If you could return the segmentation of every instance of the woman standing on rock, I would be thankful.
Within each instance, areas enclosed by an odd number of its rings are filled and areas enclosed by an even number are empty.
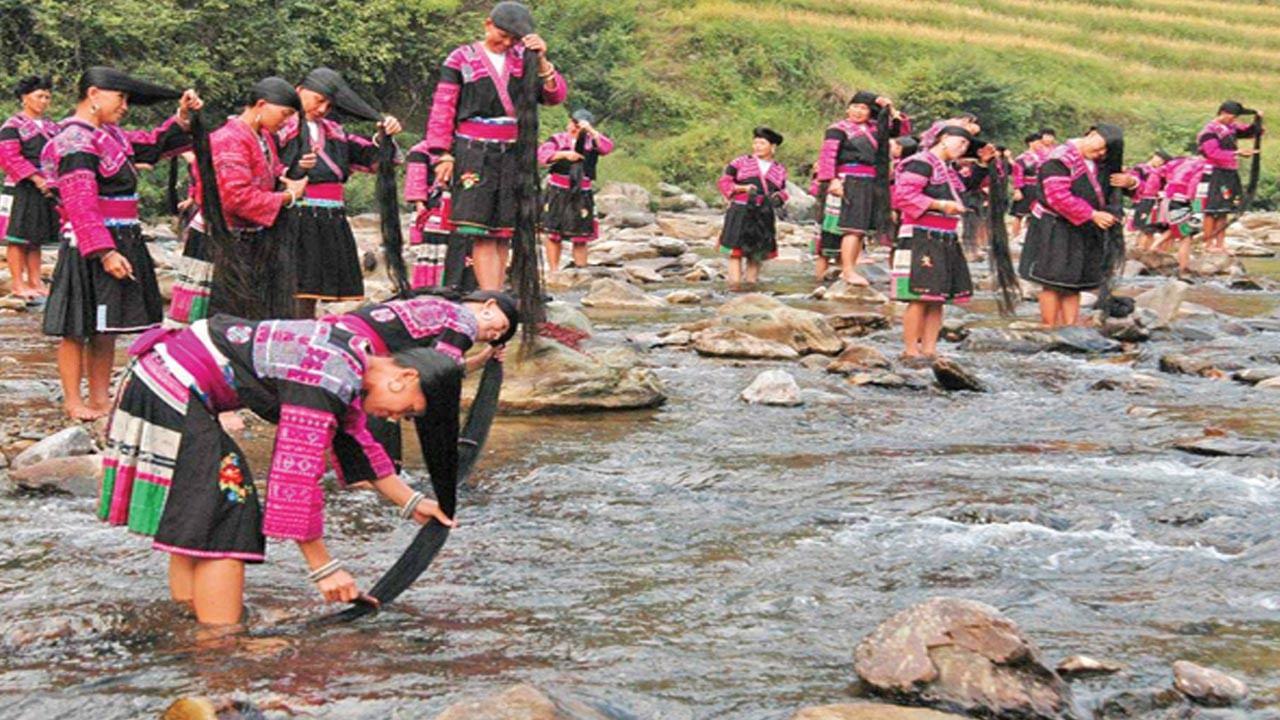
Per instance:
[[[109,386],[114,356],[115,335],[142,331],[159,325],[164,309],[152,260],[143,240],[138,211],[136,164],[153,165],[162,158],[177,155],[191,146],[189,113],[203,105],[194,91],[181,92],[139,80],[112,68],[97,66],[89,68],[79,80],[79,101],[72,116],[64,120],[41,154],[42,171],[57,195],[64,231],[43,324],[44,334],[62,337],[58,352],[58,366],[67,414],[85,421],[105,415],[110,409]],[[131,104],[144,105],[179,99],[178,112],[152,131],[125,131],[117,125]],[[81,376],[88,374],[88,401],[80,393]]]
[[[560,270],[561,245],[564,240],[571,242],[574,267],[587,267],[587,244],[598,237],[598,223],[595,216],[594,189],[599,158],[612,152],[615,147],[612,140],[594,128],[595,116],[584,108],[573,113],[565,132],[555,134],[538,148],[538,161],[550,167],[544,199],[541,227],[546,234],[545,244],[548,273]]]
[[[294,214],[297,225],[298,317],[314,318],[316,302],[361,300],[365,296],[357,245],[345,211],[344,186],[354,171],[375,172],[378,159],[378,147],[373,139],[349,131],[328,116],[335,109],[354,118],[377,122],[383,142],[393,142],[390,138],[402,129],[395,117],[381,115],[350,88],[340,74],[330,68],[322,67],[311,71],[297,88],[304,116],[289,118],[280,131],[281,160],[288,169],[287,178],[308,180],[303,195],[289,212]]]
[[[217,240],[224,246],[214,247],[206,225],[202,181],[197,173],[194,196],[200,208],[192,218],[166,324],[178,328],[218,312],[255,319],[292,316],[294,304],[293,268],[279,266],[277,250],[281,240],[281,209],[295,205],[303,196],[308,179],[283,180],[281,190],[276,189],[284,169],[279,159],[275,133],[302,109],[296,90],[282,78],[269,76],[255,85],[241,113],[209,136],[210,152],[220,206],[229,236]]]
[[[728,282],[731,289],[740,290],[744,281],[743,263],[746,262],[745,281],[749,286],[757,284],[763,261],[777,256],[775,209],[787,203],[787,172],[785,167],[774,159],[776,150],[784,140],[782,135],[767,127],[757,127],[753,134],[752,154],[739,156],[728,165],[718,182],[719,190],[729,204],[719,242],[720,250],[729,255]]]
[[[452,528],[454,522],[397,476],[391,459],[365,428],[366,413],[397,422],[401,417],[422,417],[437,434],[439,452],[425,458],[434,477],[456,476],[459,393],[462,370],[453,358],[433,350],[414,349],[389,357],[376,355],[367,340],[329,322],[310,320],[254,322],[222,314],[179,331],[157,329],[143,336],[130,350],[137,358],[122,382],[108,434],[99,517],[155,539],[153,548],[170,554],[169,581],[173,599],[191,604],[200,624],[228,625],[242,621],[245,564],[265,561],[266,537],[296,541],[318,589],[328,602],[350,602],[359,596],[355,581],[329,553],[324,542],[324,494],[321,482],[329,452],[342,451],[344,467],[359,467],[360,476],[375,478],[374,489],[400,508],[399,516],[421,524],[432,518]],[[217,414],[244,408],[278,425],[263,506],[243,452],[219,424]]]
[[[1155,234],[1165,228],[1153,219],[1153,213],[1164,185],[1164,167],[1171,157],[1163,151],[1156,151],[1147,163],[1138,164],[1128,171],[1138,180],[1138,186],[1133,197],[1133,214],[1130,220],[1130,229],[1141,233],[1137,245],[1144,250],[1150,250],[1155,241]]]
[[[484,40],[456,48],[447,56],[433,98],[425,139],[434,162],[435,182],[450,189],[452,200],[447,226],[459,251],[468,244],[477,284],[481,290],[502,290],[512,241],[528,233],[530,246],[517,242],[513,282],[523,302],[537,302],[541,296],[538,284],[536,235],[537,193],[536,183],[537,104],[558,105],[566,100],[566,83],[547,57],[547,43],[535,33],[532,14],[523,3],[505,0],[496,4],[484,23]],[[532,98],[526,87],[535,76],[538,81]]]
[[[905,358],[934,358],[946,302],[968,302],[972,294],[972,283],[959,234],[960,217],[967,211],[962,200],[966,185],[954,168],[955,162],[967,155],[975,141],[968,131],[958,126],[948,126],[934,133],[932,147],[903,161],[899,168],[894,191],[894,204],[903,216],[893,256],[893,298],[909,303],[903,322]],[[979,183],[985,175],[985,167],[970,175]]]
[[[1040,166],[1038,173],[1039,194],[1033,223],[1024,248],[1019,270],[1024,278],[1042,285],[1039,301],[1042,324],[1048,327],[1072,326],[1078,322],[1081,291],[1098,287],[1104,282],[1107,273],[1105,231],[1121,220],[1118,209],[1108,206],[1107,191],[1099,176],[1104,174],[1099,163],[1111,153],[1123,152],[1123,133],[1119,127],[1104,124],[1093,127],[1084,137],[1071,139],[1054,149]],[[1118,172],[1107,178],[1109,187],[1133,187],[1137,181],[1125,173]]]
[[[1222,103],[1215,118],[1204,126],[1196,138],[1197,147],[1201,155],[1211,167],[1204,210],[1205,253],[1226,254],[1225,235],[1228,216],[1237,211],[1243,199],[1243,190],[1238,170],[1240,157],[1251,157],[1255,152],[1253,148],[1239,149],[1237,143],[1237,138],[1252,138],[1262,135],[1262,113],[1245,107],[1239,102],[1229,100]],[[1236,118],[1242,115],[1254,115],[1255,119],[1251,124],[1236,123]]]
[[[51,77],[33,75],[20,80],[14,91],[22,106],[21,111],[0,125],[0,170],[4,175],[4,184],[0,191],[0,237],[7,243],[7,259],[13,294],[29,300],[47,295],[41,276],[41,247],[58,243],[59,235],[56,205],[46,180],[38,170],[40,154],[50,138],[58,131],[58,124],[44,117],[51,100]]]
[[[818,164],[818,183],[825,184],[827,194],[840,199],[840,212],[836,228],[842,235],[840,255],[843,281],[853,285],[866,286],[870,283],[855,270],[867,233],[874,231],[885,231],[876,222],[887,223],[887,218],[877,218],[877,180],[888,180],[879,173],[888,173],[888,166],[881,167],[879,150],[880,140],[875,116],[877,112],[889,113],[892,119],[888,127],[888,137],[910,134],[909,122],[895,111],[890,99],[865,91],[859,91],[850,100],[845,119],[832,125],[827,129]]]

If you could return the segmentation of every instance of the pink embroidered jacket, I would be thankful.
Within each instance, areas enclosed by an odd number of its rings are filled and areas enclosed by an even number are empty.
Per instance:
[[[453,147],[455,134],[463,123],[475,121],[477,126],[485,125],[482,121],[507,118],[512,128],[509,137],[505,134],[484,139],[514,141],[514,120],[516,113],[513,97],[517,83],[524,75],[524,45],[516,42],[506,53],[504,67],[500,72],[490,60],[480,42],[458,47],[446,57],[434,95],[425,136],[428,149],[433,157],[450,152]],[[546,105],[559,105],[567,97],[567,87],[562,76],[556,71],[552,88],[542,85],[539,101]]]
[[[232,117],[219,129],[210,135],[210,146],[224,216],[230,228],[245,230],[271,226],[275,224],[282,206],[279,193],[275,192],[276,180],[285,168],[279,159],[274,137],[268,131],[261,131],[257,136],[239,117]],[[199,176],[195,175],[195,196],[198,200],[202,197]]]
[[[1086,161],[1074,143],[1066,142],[1054,148],[1041,166],[1039,173],[1040,193],[1036,201],[1037,215],[1055,214],[1078,226],[1090,221],[1094,212],[1103,208],[1106,203],[1104,191],[1097,175],[1096,165]]]
[[[787,170],[781,163],[773,161],[766,175],[762,177],[760,173],[760,162],[753,155],[743,155],[733,160],[726,168],[718,182],[718,187],[722,195],[733,204],[761,206],[765,204],[766,198],[773,198],[777,206],[786,203],[789,198],[786,188],[787,180]],[[735,185],[748,185],[756,190],[755,194],[739,192],[735,193],[733,189]]]
[[[96,128],[74,117],[64,120],[55,135],[45,146],[41,154],[41,171],[58,194],[60,218],[75,238],[79,252],[86,257],[99,255],[116,247],[108,225],[136,224],[138,220],[136,164],[152,164],[191,148],[190,134],[180,126],[175,115],[151,131],[124,130],[112,124]]]
[[[4,174],[6,184],[15,185],[37,173],[40,155],[44,147],[58,130],[58,124],[45,118],[32,118],[23,113],[18,113],[0,124],[0,173]]]
[[[1197,136],[1197,144],[1200,154],[1213,168],[1230,169],[1238,169],[1238,155],[1237,138],[1251,138],[1262,132],[1256,125],[1236,123],[1229,125],[1210,120]]]
[[[903,160],[897,171],[896,180],[893,186],[893,207],[901,211],[901,222],[900,233],[909,236],[916,224],[928,226],[932,229],[954,232],[959,222],[958,217],[935,211],[930,211],[929,207],[935,200],[952,201],[963,205],[962,195],[966,192],[966,185],[952,165],[943,161],[931,152],[924,151]]]

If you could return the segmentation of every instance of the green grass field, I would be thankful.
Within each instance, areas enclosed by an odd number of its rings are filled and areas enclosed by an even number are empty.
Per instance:
[[[1017,148],[1026,131],[1049,123],[1065,137],[1103,120],[1122,124],[1128,132],[1128,158],[1145,158],[1156,146],[1182,153],[1222,100],[1231,97],[1258,108],[1280,112],[1280,4],[1234,0],[811,0],[636,0],[613,11],[634,24],[625,39],[635,49],[630,62],[609,69],[609,117],[605,125],[623,139],[623,151],[602,166],[606,176],[650,184],[659,179],[682,183],[705,194],[722,164],[749,147],[750,127],[768,123],[788,136],[780,156],[794,171],[814,160],[825,125],[841,116],[845,99],[857,87],[892,95],[909,112],[925,121],[966,109],[982,115],[988,137]],[[1264,196],[1280,202],[1280,188],[1273,178],[1280,169],[1280,156],[1264,155]]]

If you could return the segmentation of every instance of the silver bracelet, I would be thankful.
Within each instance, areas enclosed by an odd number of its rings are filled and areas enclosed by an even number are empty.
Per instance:
[[[309,573],[308,578],[311,582],[316,583],[342,570],[344,566],[342,561],[337,559],[332,560]]]
[[[407,520],[412,518],[415,512],[417,505],[426,497],[421,491],[415,491],[401,508],[399,512],[400,519]]]

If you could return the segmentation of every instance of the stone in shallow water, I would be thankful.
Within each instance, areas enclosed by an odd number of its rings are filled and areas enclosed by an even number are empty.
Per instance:
[[[1176,441],[1173,446],[1177,449],[1192,454],[1217,457],[1225,456],[1242,457],[1273,457],[1280,456],[1280,444],[1260,441],[1244,440],[1230,437],[1212,436],[1206,436]]]
[[[763,339],[785,344],[799,353],[816,352],[834,356],[842,350],[844,342],[827,322],[825,317],[819,313],[793,308],[773,298],[757,293],[735,297],[717,310],[716,323]]]
[[[665,389],[653,371],[643,366],[635,352],[623,346],[598,347],[588,346],[582,352],[552,340],[540,338],[530,357],[521,358],[517,346],[509,352],[500,405],[504,411],[529,414],[579,412],[657,407],[666,401]]]
[[[98,494],[101,463],[101,455],[91,454],[51,458],[9,472],[9,482],[18,489],[43,492],[65,493],[80,497],[94,497]]]
[[[90,454],[97,451],[92,437],[83,425],[75,425],[64,429],[41,440],[14,458],[13,467],[17,470],[51,459]]]
[[[1086,676],[1112,674],[1119,672],[1124,669],[1120,664],[1083,655],[1073,655],[1059,662],[1055,670],[1063,677],[1082,677]]]
[[[463,702],[452,705],[436,716],[434,720],[608,720],[605,716],[580,702],[561,699],[553,699],[528,683],[511,687],[501,693],[477,700]]]
[[[605,278],[594,281],[587,295],[583,297],[582,304],[589,307],[604,309],[629,310],[650,310],[668,307],[662,299],[647,294],[635,286],[612,279]]]
[[[1176,689],[1197,703],[1209,706],[1226,706],[1238,703],[1247,698],[1249,693],[1248,686],[1240,680],[1222,672],[1186,661],[1178,661],[1173,664],[1174,684]]]
[[[987,387],[980,379],[951,359],[939,357],[932,363],[932,370],[935,378],[940,386],[946,391],[962,391],[987,392]]]
[[[917,704],[976,715],[1041,720],[1065,720],[1073,717],[1071,690],[1044,661],[1037,646],[995,608],[979,602],[952,598],[934,598],[898,613],[881,624],[855,650],[855,671],[874,693]]]
[[[853,344],[845,348],[836,359],[831,362],[826,368],[828,372],[839,374],[848,375],[868,370],[887,369],[891,367],[890,361],[877,349],[867,345]]]
[[[804,708],[792,716],[790,720],[953,720],[963,716],[927,709],[878,704],[839,704]]]
[[[799,353],[790,346],[770,340],[766,340],[736,329],[725,327],[713,327],[696,333],[693,337],[693,347],[699,355],[735,358],[793,360],[799,358]]]
[[[740,395],[741,399],[750,404],[759,404],[781,406],[797,406],[803,404],[800,388],[791,374],[781,370],[768,370],[759,374],[753,381]]]

